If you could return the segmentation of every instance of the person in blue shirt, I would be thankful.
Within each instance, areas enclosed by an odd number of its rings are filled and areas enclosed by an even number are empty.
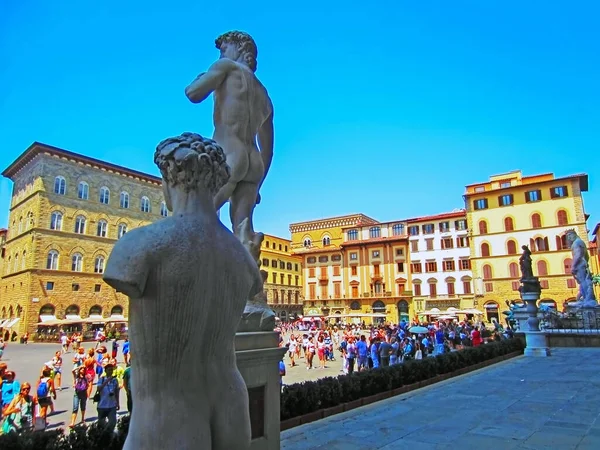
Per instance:
[[[444,353],[444,346],[445,334],[442,328],[438,328],[438,329],[435,334],[436,346],[436,354],[440,354]]]
[[[123,352],[124,361],[126,365],[129,363],[129,359],[130,345],[129,340],[126,338],[123,344],[122,352]]]
[[[373,365],[373,368],[377,368],[380,366],[379,353],[379,339],[377,338],[373,338],[371,344],[370,354]]]
[[[359,340],[356,344],[358,359],[358,366],[357,370],[360,371],[368,369],[368,347],[365,336],[361,335]]]
[[[20,392],[20,383],[17,381],[15,381],[16,374],[12,371],[6,371],[3,377],[3,381],[1,386],[2,400],[2,408],[3,408],[9,405],[15,396],[17,396]]]
[[[283,360],[280,360],[279,365],[280,386],[281,391],[283,387],[283,376],[287,375],[286,374],[286,369],[285,364]]]

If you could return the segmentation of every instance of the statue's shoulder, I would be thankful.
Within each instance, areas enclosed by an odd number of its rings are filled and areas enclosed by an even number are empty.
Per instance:
[[[216,60],[211,66],[209,70],[224,71],[230,71],[238,69],[241,69],[238,67],[238,63],[230,59],[226,58],[223,58]]]

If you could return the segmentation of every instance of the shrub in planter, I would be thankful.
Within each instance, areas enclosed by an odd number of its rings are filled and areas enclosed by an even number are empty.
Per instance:
[[[342,403],[343,393],[341,385],[337,378],[327,377],[320,380],[318,384],[319,390],[320,408],[327,408],[338,405]]]

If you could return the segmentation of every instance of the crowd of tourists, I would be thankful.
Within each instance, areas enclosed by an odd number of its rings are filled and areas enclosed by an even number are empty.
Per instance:
[[[81,425],[85,423],[88,401],[96,402],[97,420],[108,424],[111,429],[115,427],[120,406],[120,390],[124,389],[127,400],[127,411],[132,412],[130,365],[131,357],[128,339],[124,341],[122,347],[122,362],[117,361],[119,345],[117,339],[110,342],[110,352],[107,347],[108,341],[98,334],[95,344],[86,349],[77,334],[69,336],[63,334],[60,339],[62,348],[41,366],[39,378],[31,383],[21,381],[15,372],[11,370],[6,363],[0,361],[0,385],[2,394],[0,434],[46,429],[49,424],[48,418],[55,412],[54,402],[63,391],[72,396],[72,412],[69,427],[74,428],[79,414]]]
[[[468,347],[476,347],[490,340],[500,340],[511,336],[512,331],[503,329],[497,322],[493,322],[494,330],[488,330],[482,322],[474,323],[470,321],[436,321],[428,323],[408,322],[403,320],[399,324],[375,325],[357,324],[317,326],[300,322],[281,332],[280,345],[287,347],[287,358],[290,367],[298,366],[302,358],[306,370],[327,368],[329,363],[339,358],[340,372],[347,373],[398,364],[411,359],[419,359]]]

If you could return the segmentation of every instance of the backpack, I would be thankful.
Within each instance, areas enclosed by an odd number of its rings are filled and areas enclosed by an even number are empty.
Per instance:
[[[78,378],[75,385],[75,391],[80,392],[86,391],[88,387],[88,383],[86,378]]]
[[[49,393],[48,380],[45,381],[40,383],[37,389],[37,397],[40,398],[48,397]]]

